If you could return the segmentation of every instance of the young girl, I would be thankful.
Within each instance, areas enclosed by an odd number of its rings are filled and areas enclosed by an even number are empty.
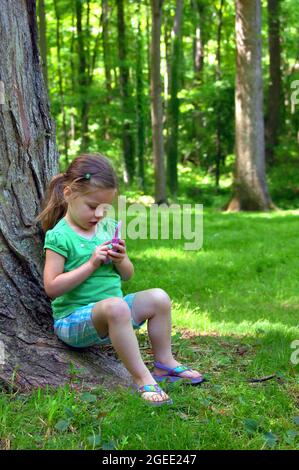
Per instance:
[[[117,192],[117,177],[108,159],[98,154],[87,154],[77,157],[71,164],[66,173],[55,176],[49,184],[43,211],[37,218],[42,224],[42,228],[46,233],[44,246],[45,252],[44,283],[45,291],[52,300],[55,333],[66,344],[78,348],[112,343],[117,354],[132,376],[137,389],[143,398],[152,405],[172,404],[171,400],[156,383],[163,380],[174,381],[180,380],[193,384],[201,383],[204,379],[199,373],[180,365],[174,358],[171,351],[171,303],[169,297],[163,290],[156,288],[129,294],[123,297],[120,280],[128,280],[133,276],[134,268],[127,254],[125,241],[121,239],[118,244],[111,245],[111,239],[106,240],[108,223],[116,226],[118,222],[105,218],[107,206],[112,204]],[[141,357],[134,329],[140,328],[146,321],[149,335],[155,359],[153,374],[147,369]]]

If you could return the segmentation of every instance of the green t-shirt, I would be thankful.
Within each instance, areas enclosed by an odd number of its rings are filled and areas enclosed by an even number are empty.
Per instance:
[[[65,257],[64,272],[68,272],[77,268],[89,260],[97,246],[111,239],[115,228],[117,224],[115,220],[108,218],[103,219],[98,225],[97,233],[92,239],[88,239],[80,235],[73,230],[63,217],[52,229],[47,231],[45,236],[44,249],[48,248],[60,254]],[[116,297],[123,297],[121,286],[121,278],[112,263],[107,264],[103,264],[97,269],[82,283],[70,291],[54,299],[51,303],[54,320],[59,319],[67,316],[78,308],[107,298]]]

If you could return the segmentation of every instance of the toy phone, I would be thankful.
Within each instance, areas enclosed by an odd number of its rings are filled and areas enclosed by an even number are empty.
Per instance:
[[[114,235],[112,239],[112,244],[118,244],[120,240],[119,236],[120,228],[121,230],[122,221],[119,221],[119,222],[116,228]],[[118,250],[111,248],[114,250],[112,251],[118,252]]]
[[[118,244],[120,240],[119,235],[122,223],[120,220],[116,228],[112,239],[110,244],[108,245],[109,249],[112,249],[112,251],[117,252],[118,252],[118,250],[112,247],[113,244]],[[104,264],[107,264],[111,262],[107,255],[106,261],[105,259]]]

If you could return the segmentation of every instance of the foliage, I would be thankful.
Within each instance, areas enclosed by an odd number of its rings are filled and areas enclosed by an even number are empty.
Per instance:
[[[60,152],[62,170],[79,153],[82,143],[80,110],[84,99],[88,106],[88,151],[100,151],[110,156],[122,176],[123,172],[122,137],[124,120],[128,120],[138,149],[144,148],[145,168],[148,187],[153,187],[147,168],[152,166],[152,146],[150,112],[150,66],[149,62],[151,34],[151,20],[150,1],[135,2],[131,0],[125,0],[125,28],[127,51],[126,61],[129,69],[129,108],[126,113],[122,108],[120,86],[120,67],[118,47],[117,8],[110,4],[108,11],[108,36],[105,40],[109,49],[109,64],[111,75],[111,86],[108,91],[105,70],[103,26],[103,12],[100,3],[95,1],[82,2],[82,17],[85,63],[89,72],[93,67],[93,79],[91,84],[80,89],[78,72],[80,61],[79,41],[76,24],[75,0],[48,0],[46,4],[49,90],[52,113],[57,125],[57,141]],[[220,71],[217,72],[217,37],[220,1],[212,0],[205,2],[197,0],[192,2],[184,2],[181,69],[179,137],[179,159],[184,167],[189,160],[198,168],[214,172],[217,158],[216,142],[217,126],[220,130],[222,151],[221,174],[225,179],[227,156],[234,154],[234,109],[235,63],[234,0],[225,1],[222,22]],[[280,141],[287,155],[295,149],[298,155],[298,136],[299,116],[298,107],[291,104],[291,84],[299,78],[298,61],[298,11],[296,0],[285,0],[281,5],[280,13],[284,102],[286,106]],[[170,62],[170,37],[176,2],[172,0],[163,4],[163,19],[161,41],[161,72],[164,113],[169,103],[169,89],[167,95],[167,72]],[[267,113],[267,98],[269,82],[269,64],[267,10],[267,1],[263,0],[262,24],[264,93],[265,99],[265,116]],[[204,64],[201,72],[194,71],[194,42],[196,31],[200,27],[204,49]],[[144,129],[137,129],[137,94],[142,107]],[[60,32],[57,36],[57,15],[54,7],[56,3],[59,16]],[[62,84],[59,83],[59,70],[62,70]],[[58,38],[60,45],[60,62],[58,58]],[[109,125],[109,137],[106,132],[107,117]],[[164,135],[168,133],[166,119]],[[281,153],[278,147],[276,151],[278,159]],[[138,17],[140,21],[140,31],[138,31]],[[65,118],[66,130],[63,124]]]

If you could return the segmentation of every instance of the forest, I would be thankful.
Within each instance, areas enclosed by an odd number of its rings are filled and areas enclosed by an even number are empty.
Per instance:
[[[198,459],[198,450],[294,450],[299,448],[298,383],[299,359],[298,313],[299,115],[299,11],[297,0],[0,0],[0,445],[1,460],[5,450],[51,450],[148,451],[192,451]],[[66,180],[69,169],[87,155],[99,163],[99,153],[108,157],[117,173],[120,194],[125,196],[127,208],[137,203],[144,209],[143,229],[147,230],[147,216],[152,211],[187,206],[197,236],[203,231],[202,246],[186,250],[183,237],[135,237],[119,232],[120,222],[113,225],[114,261],[123,257],[118,266],[104,266],[105,244],[98,237],[95,215],[102,204],[92,201],[93,238],[88,238],[79,223],[89,212],[67,199]],[[95,274],[100,276],[109,269],[118,285],[117,297],[96,298],[97,312],[103,315],[101,300],[111,307],[107,331],[112,336],[111,322],[122,326],[121,335],[114,334],[114,342],[76,347],[60,339],[53,321],[53,302],[80,287]],[[69,272],[61,262],[70,261],[68,251],[57,251],[52,286],[56,284],[56,296],[46,289],[47,233],[38,220],[50,181],[56,183],[50,215],[65,204],[54,230],[74,209],[67,231],[80,252]],[[118,339],[124,358],[134,347],[152,382],[137,388],[130,370],[115,349]],[[92,328],[90,290],[82,307]],[[137,330],[131,327],[139,305],[144,314]],[[100,453],[77,452],[74,458],[99,459]],[[88,185],[92,174],[85,172],[72,180]],[[113,176],[113,185],[96,190],[109,195],[117,189]],[[267,460],[279,460],[279,453],[262,453]],[[161,397],[159,407],[153,408],[148,397]],[[95,268],[94,259],[100,246],[102,260]],[[156,376],[159,362],[168,380]],[[131,338],[130,345],[122,341],[124,328]],[[60,319],[66,321],[79,311],[70,311]],[[23,464],[33,454],[20,454]],[[197,229],[198,205],[202,223]],[[100,327],[92,330],[98,341]],[[152,326],[157,317],[163,327]],[[164,392],[153,381],[160,379]],[[167,227],[174,229],[174,218]],[[55,236],[59,246],[63,238]],[[213,454],[207,453],[210,465]]]
[[[252,173],[265,158],[265,173],[275,179],[285,166],[295,164],[298,157],[298,96],[299,91],[298,6],[295,0],[271,0],[262,2],[257,18],[251,16],[254,2],[246,2],[236,17],[234,0],[208,1],[201,0],[179,1],[72,1],[58,0],[45,2],[40,0],[38,12],[41,56],[51,104],[51,110],[57,126],[57,139],[62,169],[80,152],[102,152],[113,159],[125,185],[153,196],[156,202],[175,200],[186,192],[184,176],[196,173],[200,182],[206,176],[214,188],[213,195],[226,194],[218,203],[229,204],[230,194],[224,191],[233,179],[234,169],[239,168],[238,174],[249,159],[253,161]],[[284,199],[296,199],[297,187],[296,182],[289,182],[289,194],[282,195],[274,184],[273,195],[265,196],[263,201],[250,202],[248,193],[242,208],[257,210],[271,207],[270,198],[278,206],[288,207]],[[244,194],[247,183],[252,194],[259,184],[267,190],[263,170],[258,170],[260,183],[253,179],[240,182]],[[200,185],[187,188],[187,196],[194,193],[205,202]],[[252,61],[247,63],[241,60],[244,54],[252,54]],[[243,107],[236,106],[237,100],[243,92]],[[246,36],[246,43],[237,33],[242,30]],[[236,126],[242,120],[246,129]],[[244,131],[247,135],[243,148]],[[151,27],[157,20],[157,28]],[[153,126],[156,120],[158,129]]]

